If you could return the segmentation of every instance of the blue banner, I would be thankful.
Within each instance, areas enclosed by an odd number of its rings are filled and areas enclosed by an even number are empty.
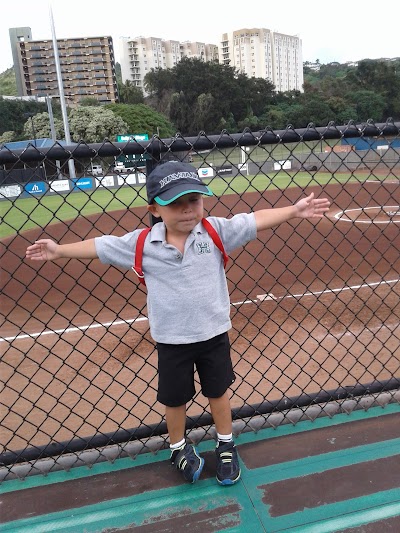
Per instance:
[[[72,180],[73,184],[73,189],[88,189],[93,188],[93,178],[84,177],[83,178],[79,178],[75,179]]]
[[[27,183],[24,187],[25,192],[35,195],[36,194],[44,194],[46,191],[46,183],[44,182],[29,182],[31,183]]]

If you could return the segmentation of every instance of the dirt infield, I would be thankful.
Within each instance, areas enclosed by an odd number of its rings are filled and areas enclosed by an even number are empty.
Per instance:
[[[231,294],[233,328],[230,333],[237,379],[232,389],[232,403],[234,407],[324,390],[387,379],[400,374],[399,324],[400,222],[400,183],[372,182],[360,184],[314,188],[316,195],[326,194],[333,202],[329,215],[316,223],[305,221],[284,224],[274,231],[268,231],[233,255],[227,273]],[[45,233],[35,230],[2,242],[1,261],[1,310],[4,317],[1,329],[1,378],[5,386],[1,392],[2,418],[0,440],[3,449],[12,450],[80,437],[162,421],[163,407],[156,402],[157,362],[146,319],[145,292],[137,286],[134,274],[105,266],[98,261],[63,261],[42,264],[28,263],[23,259],[27,244],[45,235],[65,243],[106,233],[123,234],[149,221],[144,207],[132,211],[122,211],[48,226]],[[296,201],[303,192],[291,187],[285,191],[246,194],[240,199],[234,195],[205,200],[206,209],[213,215],[226,216],[243,211],[281,205]],[[207,403],[200,393],[189,407],[189,414],[200,414]]]

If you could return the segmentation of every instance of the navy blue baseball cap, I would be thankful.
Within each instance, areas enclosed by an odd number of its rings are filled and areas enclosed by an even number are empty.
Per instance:
[[[204,184],[199,176],[196,168],[190,164],[178,161],[169,161],[159,165],[147,176],[146,185],[148,200],[149,205],[155,202],[160,205],[167,205],[184,195],[190,193],[198,193],[209,196],[213,195],[212,191]]]

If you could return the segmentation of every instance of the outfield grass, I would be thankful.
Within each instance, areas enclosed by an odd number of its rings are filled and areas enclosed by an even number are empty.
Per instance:
[[[24,231],[38,227],[43,228],[47,225],[74,219],[78,217],[124,209],[146,204],[144,188],[131,188],[125,187],[117,190],[106,189],[96,190],[89,193],[84,192],[27,198],[10,201],[0,201],[0,216],[2,222],[0,228],[0,239]]]
[[[84,192],[27,198],[12,201],[4,200],[0,202],[0,239],[37,227],[43,228],[48,225],[90,215],[146,205],[146,193],[145,188],[124,187],[119,189],[98,189],[89,193]],[[231,178],[204,180],[210,187],[215,195],[220,196],[227,194],[242,194],[246,192],[259,192],[276,188],[283,189],[295,186],[305,189],[313,185],[324,185],[330,182],[334,183],[345,182],[364,181],[367,177],[349,173],[333,176],[327,173],[320,173],[312,176],[307,172],[298,172],[292,175],[282,171],[269,176],[261,175],[244,177],[240,176]]]

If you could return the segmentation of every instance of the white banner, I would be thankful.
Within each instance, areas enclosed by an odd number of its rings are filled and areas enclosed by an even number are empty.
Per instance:
[[[70,187],[69,180],[54,180],[56,181],[49,182],[49,187],[51,191],[56,192],[65,192],[70,190]]]
[[[290,160],[286,160],[284,161],[279,161],[274,163],[274,170],[281,170],[286,169],[284,170],[291,169],[291,162]]]
[[[18,185],[10,185],[6,186],[0,187],[0,197],[3,198],[18,197],[21,193],[21,187]]]
[[[96,187],[110,187],[114,186],[114,176],[112,175],[105,175],[107,176],[100,177],[96,177]]]
[[[214,169],[210,167],[205,167],[207,168],[200,168],[198,169],[198,173],[199,177],[204,178],[209,178],[214,176]]]
[[[121,174],[117,176],[117,181],[118,185],[122,186],[126,184],[132,185],[136,185],[136,175],[134,174]]]

